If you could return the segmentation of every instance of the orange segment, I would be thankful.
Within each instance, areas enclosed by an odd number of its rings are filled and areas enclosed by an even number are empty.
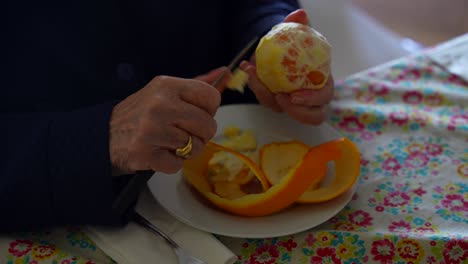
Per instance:
[[[330,200],[342,194],[351,188],[356,181],[360,173],[360,153],[356,146],[347,138],[339,139],[337,146],[341,154],[338,158],[333,159],[335,171],[335,178],[330,184],[311,191],[311,190],[304,193],[298,200],[299,203],[317,203]]]
[[[312,71],[307,74],[307,76],[308,80],[314,84],[314,85],[318,85],[323,83],[325,79],[325,76],[319,71]]]

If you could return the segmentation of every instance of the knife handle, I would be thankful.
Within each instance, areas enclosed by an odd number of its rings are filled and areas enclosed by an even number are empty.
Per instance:
[[[137,171],[130,179],[113,203],[112,206],[113,211],[120,215],[125,215],[132,203],[134,203],[138,197],[141,191],[155,172],[151,170],[145,170],[143,171]]]

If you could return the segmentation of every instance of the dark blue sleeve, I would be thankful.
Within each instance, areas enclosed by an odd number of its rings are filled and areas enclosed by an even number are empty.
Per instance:
[[[232,15],[231,25],[232,31],[232,39],[235,49],[239,50],[256,35],[260,37],[264,35],[275,25],[282,22],[288,14],[300,8],[298,1],[294,0],[242,0],[240,1],[231,1]]]
[[[111,209],[112,200],[116,195],[114,188],[115,179],[111,175],[111,165],[108,152],[109,132],[108,124],[113,104],[107,103],[71,112],[53,113],[1,114],[0,119],[2,126],[0,133],[0,145],[6,147],[5,155],[0,159],[0,231],[27,230],[35,228],[61,225],[102,224],[122,224],[122,217],[113,213]]]
[[[234,57],[236,53],[240,51],[255,35],[260,38],[264,35],[275,25],[282,22],[288,14],[300,8],[298,1],[294,0],[240,0],[238,1],[228,1],[227,8],[229,9],[228,13],[230,14],[229,25],[231,36],[232,49],[230,57]],[[253,93],[247,88],[243,94],[228,89],[223,92],[222,99],[223,104],[248,103],[258,103]],[[250,53],[247,58],[251,55]]]

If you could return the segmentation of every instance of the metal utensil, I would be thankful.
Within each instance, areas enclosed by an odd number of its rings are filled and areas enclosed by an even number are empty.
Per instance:
[[[234,70],[238,65],[246,54],[253,48],[258,41],[259,40],[258,36],[255,36],[241,51],[237,54],[227,67],[227,68],[212,84],[212,86],[216,87],[225,76],[228,72]]]
[[[160,236],[173,248],[175,253],[177,256],[179,264],[207,264],[207,263],[195,257],[190,255],[187,251],[182,248],[174,241],[167,235],[142,216],[135,212],[133,219],[135,222],[151,231],[152,232]]]
[[[155,172],[151,170],[146,170],[142,171],[137,171],[130,179],[128,183],[122,191],[115,200],[113,204],[113,208],[116,213],[120,215],[125,214],[130,206],[137,198],[141,190],[146,184],[147,182]],[[258,36],[255,36],[235,57],[230,63],[227,68],[212,84],[215,88],[223,79],[228,72],[234,70],[245,56],[246,56],[248,52],[252,50],[258,42],[259,40]]]

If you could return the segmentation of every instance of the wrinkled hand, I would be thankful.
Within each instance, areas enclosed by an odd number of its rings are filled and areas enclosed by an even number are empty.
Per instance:
[[[193,140],[192,156],[200,152],[203,147],[216,133],[217,126],[214,116],[220,104],[221,99],[220,92],[210,85],[225,68],[224,67],[193,79],[185,79],[167,76],[157,76],[143,88],[130,96],[114,107],[110,122],[110,157],[114,170],[115,175],[150,169],[166,173],[175,173],[183,166],[183,159],[175,155],[175,149],[185,147],[190,134]]]
[[[245,61],[241,63],[240,68],[249,74],[249,79],[248,84],[250,88],[256,96],[260,103],[268,107],[277,112],[286,112],[287,114],[301,123],[317,125],[324,121],[325,118],[326,108],[333,96],[334,90],[334,84],[333,77],[330,76],[325,86],[319,90],[302,90],[296,91],[290,94],[283,93],[275,94],[271,93],[262,83],[258,78],[256,74],[255,57],[253,56],[249,62]],[[301,23],[307,25],[309,24],[307,15],[305,11],[301,9],[290,14],[285,18],[284,22],[292,22]]]

